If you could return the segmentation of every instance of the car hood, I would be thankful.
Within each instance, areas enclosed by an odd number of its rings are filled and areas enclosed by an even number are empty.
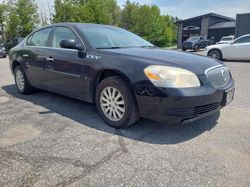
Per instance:
[[[162,65],[178,67],[189,70],[198,75],[203,75],[206,69],[223,64],[220,61],[210,58],[199,55],[196,55],[184,52],[180,52],[172,50],[168,50],[157,48],[123,48],[119,49],[108,49],[102,50],[103,52],[122,57],[127,57],[132,58],[141,62],[146,63],[146,65]]]
[[[226,47],[232,44],[228,43],[222,43],[220,44],[212,45],[205,47],[208,49],[210,49],[215,48],[220,49],[224,47]]]
[[[219,41],[218,44],[229,44],[233,41]]]

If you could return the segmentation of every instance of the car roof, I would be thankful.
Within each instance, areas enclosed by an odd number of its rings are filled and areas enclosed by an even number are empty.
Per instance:
[[[246,35],[242,35],[236,38],[236,40],[243,37],[248,36],[250,36],[250,34],[244,34]]]
[[[41,27],[44,28],[56,26],[75,26],[80,27],[78,26],[89,28],[97,29],[100,28],[98,29],[103,28],[119,28],[114,26],[101,24],[88,23],[84,23],[70,22],[63,22],[61,23],[57,23],[45,26],[46,27]]]

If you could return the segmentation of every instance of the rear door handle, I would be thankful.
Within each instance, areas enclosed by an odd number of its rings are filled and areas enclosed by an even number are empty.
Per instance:
[[[51,62],[55,61],[54,60],[52,57],[48,57],[47,59],[46,57],[46,61]]]

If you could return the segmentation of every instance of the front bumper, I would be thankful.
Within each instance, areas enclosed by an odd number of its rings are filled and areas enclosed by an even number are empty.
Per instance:
[[[184,50],[190,49],[194,49],[194,46],[198,44],[198,43],[187,42],[183,42],[182,45],[182,49],[186,49]]]
[[[191,122],[202,118],[217,112],[223,107],[227,105],[226,100],[226,94],[227,90],[234,89],[234,82],[232,79],[225,88],[219,90],[214,88],[208,87],[203,87],[191,89],[171,89],[164,89],[161,91],[162,95],[154,96],[150,96],[137,94],[136,97],[140,115],[141,117],[164,123],[169,124],[177,124]]]
[[[7,54],[7,52],[5,51],[0,51],[0,56],[6,56]]]

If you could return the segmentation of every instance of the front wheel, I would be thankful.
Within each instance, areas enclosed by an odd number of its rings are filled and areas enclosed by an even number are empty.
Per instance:
[[[195,45],[194,48],[194,52],[197,52],[199,50],[199,46],[197,45]]]
[[[220,50],[216,49],[213,49],[208,52],[208,56],[211,57],[215,58],[219,60],[222,60],[222,54]]]
[[[113,76],[105,79],[98,85],[96,93],[96,103],[97,109],[100,114],[100,115],[105,122],[109,125],[115,128],[126,128],[133,124],[139,119],[139,115],[136,103],[130,88],[129,86],[124,80],[117,76]]]

